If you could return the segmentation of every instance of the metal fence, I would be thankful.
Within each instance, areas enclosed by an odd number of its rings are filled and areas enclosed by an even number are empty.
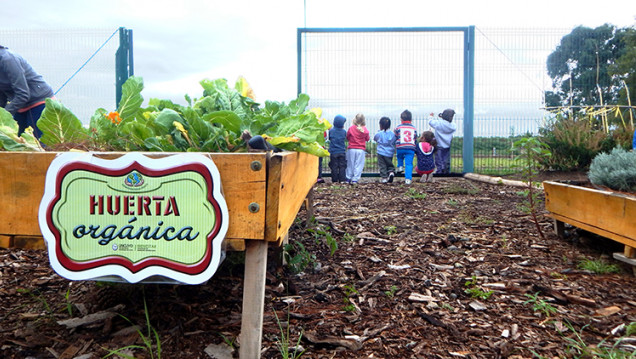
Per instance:
[[[115,62],[115,53],[119,45],[118,29],[80,29],[58,30],[12,30],[0,29],[1,44],[24,57],[32,66],[51,86],[56,93],[56,98],[74,113],[84,124],[88,124],[91,117],[97,108],[112,110],[116,109]]]
[[[451,147],[451,168],[453,172],[462,172],[465,110],[464,81],[474,80],[473,157],[475,173],[509,173],[512,160],[511,146],[516,137],[528,133],[536,133],[546,114],[544,110],[544,91],[550,89],[551,81],[547,74],[546,60],[570,29],[493,29],[475,28],[474,55],[474,79],[464,79],[464,34],[456,31],[432,31],[426,28],[400,29],[387,29],[377,28],[362,32],[351,29],[299,29],[299,90],[310,95],[312,107],[322,107],[324,117],[331,120],[338,113],[346,117],[348,127],[356,113],[364,113],[372,138],[379,128],[379,117],[386,116],[392,120],[392,129],[399,123],[399,115],[405,108],[413,112],[413,123],[419,131],[429,130],[428,119],[430,113],[439,114],[446,108],[453,108],[457,113],[454,120],[458,128]],[[364,171],[365,175],[374,175],[378,172],[373,141]],[[323,173],[329,173],[328,160],[323,162]]]

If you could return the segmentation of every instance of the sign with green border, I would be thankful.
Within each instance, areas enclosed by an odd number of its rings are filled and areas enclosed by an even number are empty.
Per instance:
[[[158,158],[150,158],[141,153],[131,152],[112,160],[100,158],[93,153],[68,153],[57,155],[47,171],[44,195],[39,210],[39,224],[47,245],[51,266],[59,275],[72,280],[122,280],[130,282],[171,280],[188,284],[198,284],[207,281],[216,271],[223,257],[222,243],[227,231],[228,217],[227,205],[221,193],[220,175],[213,161],[202,154],[187,153]]]

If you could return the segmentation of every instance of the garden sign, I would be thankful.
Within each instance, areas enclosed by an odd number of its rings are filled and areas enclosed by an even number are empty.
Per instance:
[[[72,280],[124,280],[130,282],[175,281],[188,284],[200,284],[212,277],[224,256],[222,245],[228,226],[228,212],[226,203],[221,193],[221,183],[218,169],[211,159],[201,154],[186,153],[151,159],[142,153],[132,152],[115,159],[104,159],[93,153],[68,152],[59,154],[52,162],[47,171],[44,194],[39,209],[39,225],[47,245],[51,266],[59,275]]]

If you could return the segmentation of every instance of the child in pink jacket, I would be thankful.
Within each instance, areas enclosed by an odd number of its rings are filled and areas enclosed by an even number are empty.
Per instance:
[[[370,135],[366,125],[364,114],[358,113],[353,120],[353,125],[348,130],[346,136],[349,143],[346,153],[347,164],[346,173],[347,181],[353,185],[357,184],[360,179],[365,164],[366,150],[366,144],[370,139]]]

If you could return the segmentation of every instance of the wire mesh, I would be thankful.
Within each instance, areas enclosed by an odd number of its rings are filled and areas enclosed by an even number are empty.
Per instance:
[[[55,97],[74,113],[84,124],[88,124],[91,117],[97,108],[114,109],[115,105],[115,53],[119,45],[119,38],[115,36],[108,40],[116,29],[79,29],[57,30],[12,30],[0,29],[0,37],[2,41],[2,45],[19,54],[50,84],[54,91],[58,91]]]
[[[394,31],[388,29],[360,32],[350,32],[341,30],[312,32],[300,30],[300,77],[301,91],[310,95],[312,107],[322,107],[324,117],[330,120],[339,113],[347,118],[346,128],[357,113],[364,113],[372,138],[379,128],[379,117],[386,116],[392,120],[392,129],[399,123],[399,115],[405,108],[413,112],[413,123],[419,131],[431,130],[427,120],[431,112],[436,116],[448,107],[457,112],[454,121],[458,128],[451,146],[451,171],[462,172],[464,56],[464,34],[460,31]],[[550,89],[551,83],[546,70],[546,58],[556,47],[568,29],[487,29],[477,28],[475,33],[474,144],[474,159],[475,173],[509,173],[512,157],[511,147],[515,137],[528,133],[536,133],[544,117],[544,91]],[[365,175],[377,175],[375,144],[371,141],[364,171]],[[323,161],[323,173],[328,173],[327,161]]]

